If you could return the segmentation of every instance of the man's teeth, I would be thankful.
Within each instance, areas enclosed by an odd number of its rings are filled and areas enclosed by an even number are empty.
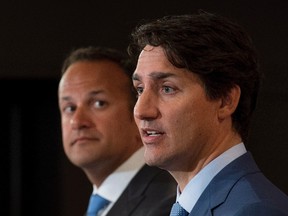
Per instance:
[[[153,131],[147,131],[147,134],[150,136],[158,136],[161,134],[159,132]]]

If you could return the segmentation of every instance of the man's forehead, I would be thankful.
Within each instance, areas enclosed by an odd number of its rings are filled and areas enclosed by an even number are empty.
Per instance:
[[[141,52],[139,57],[140,57],[145,54],[149,53],[150,54],[163,54],[164,52],[163,48],[159,46],[156,47],[151,45],[146,45]]]

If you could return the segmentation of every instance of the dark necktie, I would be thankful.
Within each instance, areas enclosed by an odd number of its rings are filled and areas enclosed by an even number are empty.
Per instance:
[[[175,203],[174,203],[170,213],[170,216],[187,216],[188,214],[188,212],[177,202]]]
[[[91,195],[87,212],[87,216],[97,216],[98,212],[106,207],[109,203],[109,201],[102,197],[97,194],[93,195]]]

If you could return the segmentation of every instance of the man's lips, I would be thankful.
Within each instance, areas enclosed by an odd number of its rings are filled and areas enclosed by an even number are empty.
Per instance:
[[[76,144],[77,143],[85,143],[86,142],[100,140],[96,137],[79,137],[77,138],[72,141],[72,145]]]
[[[147,128],[142,128],[141,130],[141,134],[142,140],[145,144],[154,143],[158,141],[162,138],[165,133],[162,131],[157,129]]]

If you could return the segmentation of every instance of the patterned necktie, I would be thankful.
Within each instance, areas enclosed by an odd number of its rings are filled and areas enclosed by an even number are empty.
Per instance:
[[[188,212],[177,202],[175,203],[174,203],[170,213],[170,216],[187,216],[188,214]]]
[[[109,201],[102,197],[97,194],[93,195],[91,195],[88,208],[87,212],[87,216],[97,216],[98,212],[106,207],[109,203]]]

